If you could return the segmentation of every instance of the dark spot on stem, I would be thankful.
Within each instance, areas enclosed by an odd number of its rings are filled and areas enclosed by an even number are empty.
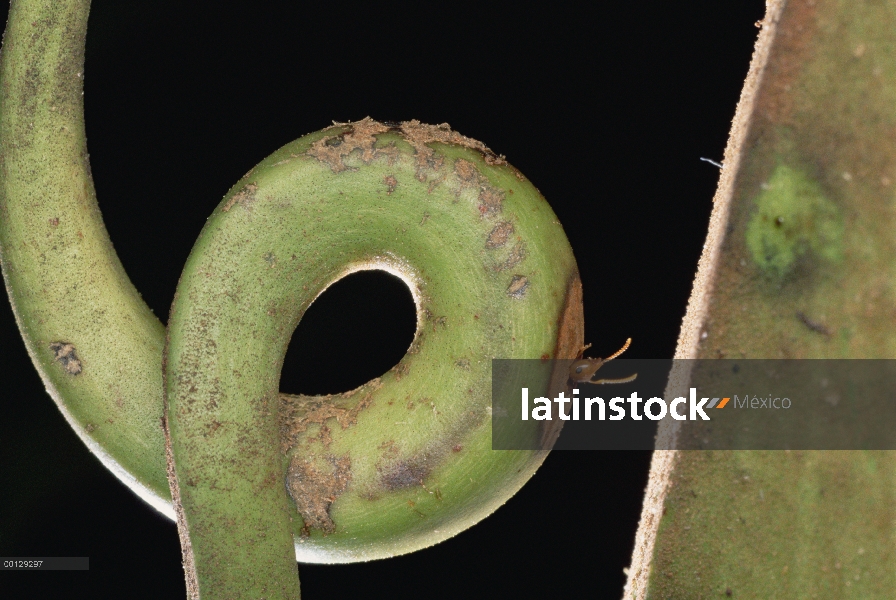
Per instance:
[[[384,182],[387,187],[387,195],[391,195],[395,190],[398,184],[398,182],[394,175],[389,175],[384,178]]]
[[[406,376],[409,372],[410,367],[406,362],[402,361],[391,370],[395,373],[395,381],[400,381],[402,377]]]
[[[82,365],[75,348],[71,343],[65,342],[55,342],[50,344],[49,348],[54,352],[54,358],[62,367],[66,372],[72,375],[79,375],[82,371]]]
[[[529,281],[527,277],[522,275],[514,275],[507,289],[507,294],[513,298],[523,298],[529,286]]]
[[[826,336],[830,336],[831,332],[829,328],[820,322],[812,319],[802,312],[797,312],[796,316],[808,329]]]
[[[387,491],[391,491],[411,487],[422,484],[424,479],[429,473],[429,469],[425,464],[412,460],[405,460],[397,463],[391,467],[382,476],[381,481],[383,486]]]

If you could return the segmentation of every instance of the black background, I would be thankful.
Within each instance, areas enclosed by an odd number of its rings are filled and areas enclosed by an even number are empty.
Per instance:
[[[85,93],[88,142],[99,201],[113,241],[129,275],[157,315],[165,319],[182,265],[205,219],[231,185],[263,157],[293,139],[336,122],[364,118],[444,123],[506,155],[545,195],[564,226],[578,260],[584,286],[586,335],[595,355],[607,356],[632,336],[631,357],[671,358],[704,237],[719,171],[698,157],[720,159],[764,9],[763,0],[695,1],[679,3],[520,3],[509,9],[483,3],[422,3],[401,11],[394,3],[341,4],[262,1],[255,3],[94,2],[88,38]],[[650,459],[647,452],[565,452],[552,454],[530,483],[496,514],[452,540],[414,555],[359,565],[299,565],[304,597],[457,598],[474,592],[491,597],[619,597],[630,556]],[[185,595],[176,529],[106,472],[68,429],[31,366],[5,298],[0,311],[0,556],[90,556],[89,572],[2,573],[0,584],[4,597],[181,598]],[[359,276],[321,298],[296,335],[317,345],[317,356],[305,356],[292,344],[281,389],[292,392],[342,392],[389,369],[405,351],[414,322],[408,295],[381,277]]]

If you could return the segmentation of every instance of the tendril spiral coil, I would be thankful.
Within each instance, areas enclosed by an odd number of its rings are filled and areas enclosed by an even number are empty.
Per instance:
[[[125,274],[102,223],[89,170],[83,120],[82,77],[88,1],[29,1],[13,2],[0,63],[0,250],[5,281],[22,335],[50,394],[81,439],[118,477],[159,510],[178,520],[190,597],[298,597],[295,558],[309,562],[352,562],[406,553],[442,541],[484,518],[516,492],[543,462],[545,452],[491,451],[491,358],[576,358],[583,347],[581,289],[573,255],[558,220],[534,186],[502,157],[444,125],[363,121],[335,125],[284,146],[247,173],[225,196],[202,230],[182,274],[166,329],[147,308]],[[390,372],[348,393],[315,397],[279,394],[279,373],[290,337],[307,307],[330,285],[351,272],[379,269],[400,277],[412,292],[417,310],[417,331],[407,354]]]

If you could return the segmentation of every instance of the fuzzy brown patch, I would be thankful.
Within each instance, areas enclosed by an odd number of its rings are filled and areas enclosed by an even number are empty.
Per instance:
[[[385,459],[390,460],[398,458],[400,455],[400,450],[398,446],[394,440],[388,440],[381,443],[378,447],[378,449],[383,451],[381,456]]]
[[[245,186],[238,192],[232,196],[222,208],[222,212],[229,212],[236,203],[246,208],[248,208],[255,200],[255,194],[257,190],[257,184],[251,183]]]
[[[479,192],[478,198],[480,218],[489,218],[501,212],[505,195],[503,190],[492,185],[489,181],[479,170],[474,163],[463,159],[456,159],[454,166],[454,172],[462,188],[478,188]]]
[[[479,184],[481,175],[479,171],[473,163],[464,159],[460,159],[455,160],[454,171],[463,186],[478,186]]]
[[[409,373],[410,367],[406,362],[403,361],[398,364],[391,370],[394,372],[396,381],[399,381],[405,376]]]
[[[348,127],[348,129],[336,135],[325,137],[313,143],[307,152],[307,154],[328,165],[335,174],[350,169],[344,162],[344,158],[356,151],[360,154],[361,160],[366,164],[370,163],[377,153],[375,136],[389,131],[390,127],[368,117],[360,121],[336,125],[340,127]]]
[[[54,353],[54,358],[62,367],[66,372],[72,375],[79,375],[82,371],[82,364],[78,356],[74,345],[69,342],[52,342],[49,347]]]
[[[504,192],[493,187],[489,186],[484,188],[480,191],[479,198],[479,211],[482,218],[489,218],[501,212],[504,196]]]
[[[324,430],[324,427],[331,418],[343,431],[356,423],[358,415],[372,403],[372,394],[383,386],[381,380],[377,378],[354,390],[340,394],[323,396],[311,396],[284,394],[279,395],[279,409],[278,414],[281,444],[281,450],[285,453],[297,445],[300,437],[312,423],[322,426],[320,441],[327,447],[329,438],[329,429]],[[364,394],[359,400],[351,400],[358,393]]]
[[[310,529],[318,529],[326,534],[335,532],[336,526],[329,513],[330,508],[337,498],[347,490],[351,482],[352,477],[350,456],[330,456],[316,460],[312,457],[303,457],[297,454],[291,460],[287,474],[287,489],[304,521],[304,531],[306,535]]]
[[[506,291],[507,294],[513,298],[519,299],[524,297],[529,285],[529,281],[527,277],[522,275],[514,275]]]
[[[412,146],[423,145],[436,142],[463,146],[480,152],[488,165],[506,165],[507,161],[503,155],[498,155],[492,151],[480,141],[464,136],[452,130],[449,124],[431,125],[421,123],[416,120],[401,122],[400,129],[404,136]]]
[[[506,221],[502,221],[495,226],[490,233],[484,246],[489,249],[493,249],[503,247],[506,243],[508,239],[514,232],[514,227],[512,223]]]
[[[391,195],[395,190],[398,184],[398,182],[394,175],[389,175],[384,178],[384,182],[387,187],[387,195]]]
[[[481,142],[452,131],[448,124],[432,125],[423,124],[416,120],[401,122],[399,129],[406,141],[414,148],[417,161],[417,178],[422,181],[426,181],[426,170],[438,170],[442,164],[442,157],[428,145],[432,143],[439,143],[457,145],[472,149],[482,154],[486,163],[490,165],[507,165],[505,156],[495,154]]]
[[[414,150],[416,165],[415,176],[421,183],[433,178],[432,188],[444,179],[444,156],[429,145],[436,143],[458,145],[480,152],[487,165],[507,165],[505,158],[496,154],[480,142],[452,131],[448,124],[434,125],[423,124],[416,120],[406,121],[396,125],[382,124],[368,117],[356,122],[336,123],[334,127],[345,128],[341,133],[322,138],[313,144],[306,153],[326,164],[335,174],[350,169],[343,160],[357,150],[363,162],[368,165],[374,158],[385,156],[391,165],[397,158],[398,150],[393,144],[380,148],[376,147],[376,136],[391,131],[397,132]],[[478,171],[469,161],[464,161],[476,171],[474,177],[478,177]]]

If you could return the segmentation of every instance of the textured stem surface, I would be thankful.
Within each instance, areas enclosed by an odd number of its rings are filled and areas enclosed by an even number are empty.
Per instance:
[[[410,122],[392,127],[368,119],[309,135],[279,150],[250,172],[222,202],[203,231],[184,270],[170,318],[167,363],[169,419],[183,537],[188,533],[198,587],[224,591],[254,576],[259,594],[273,578],[263,570],[279,563],[281,581],[292,568],[292,533],[296,533],[299,556],[318,551],[331,561],[396,555],[444,539],[486,516],[521,486],[543,459],[544,453],[490,451],[491,359],[497,357],[576,356],[582,345],[579,284],[572,256],[558,222],[534,188],[520,174],[482,146],[447,129]],[[406,281],[417,303],[418,329],[408,354],[389,373],[354,392],[328,397],[278,397],[279,370],[292,332],[308,305],[329,285],[351,271],[382,268]],[[216,568],[218,562],[248,566],[223,578]]]
[[[110,470],[155,507],[173,517],[168,500],[163,433],[159,423],[163,414],[161,365],[165,331],[128,280],[102,222],[90,173],[83,116],[84,39],[90,2],[80,0],[12,2],[0,60],[0,251],[6,288],[27,349],[47,389],[77,434]]]
[[[574,358],[583,346],[581,288],[574,259],[557,217],[527,179],[480,143],[441,127],[409,122],[388,126],[369,119],[326,129],[285,146],[248,173],[224,199],[206,225],[184,269],[169,322],[166,351],[163,330],[129,282],[104,230],[90,178],[83,124],[83,53],[88,3],[29,1],[13,4],[2,54],[0,113],[0,246],[6,283],[27,347],[51,394],[81,438],[124,481],[164,513],[178,518],[190,597],[299,597],[295,560],[348,563],[406,553],[442,541],[484,518],[514,494],[543,462],[546,452],[491,451],[491,359],[496,358]],[[333,282],[353,271],[380,268],[404,279],[417,304],[417,332],[407,355],[388,373],[349,393],[321,397],[279,395],[279,374],[287,344],[305,309]],[[545,435],[534,425],[528,436]]]

